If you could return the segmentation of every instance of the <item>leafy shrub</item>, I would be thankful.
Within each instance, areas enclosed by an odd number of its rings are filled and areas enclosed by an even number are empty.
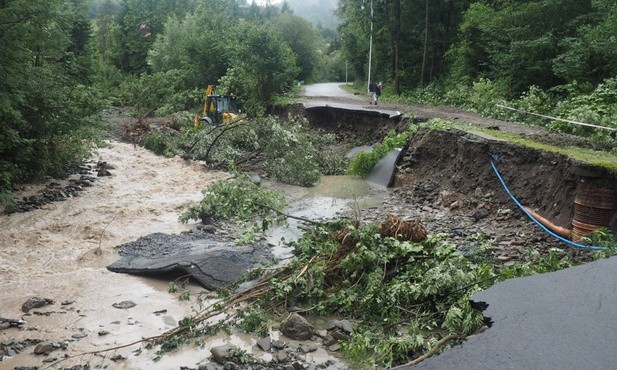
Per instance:
[[[444,332],[471,333],[483,324],[482,315],[468,304],[468,296],[480,288],[490,285],[494,278],[492,270],[489,266],[473,263],[461,255],[453,244],[446,242],[443,235],[432,235],[425,242],[416,243],[380,236],[378,225],[370,225],[357,229],[350,225],[338,222],[325,225],[312,233],[305,233],[302,238],[293,244],[295,257],[290,263],[290,275],[297,278],[272,281],[273,293],[265,298],[263,303],[268,306],[280,300],[284,301],[293,300],[294,304],[311,307],[313,312],[322,315],[339,315],[359,320],[357,331],[350,342],[344,345],[347,352],[363,358],[370,354],[375,363],[385,366],[403,362],[410,354],[424,351],[429,338],[440,337]],[[354,240],[346,247],[346,241],[338,242],[332,236],[344,232],[346,237],[337,240]]]
[[[172,154],[170,150],[173,144],[171,141],[172,138],[167,134],[161,131],[151,131],[145,135],[142,139],[142,146],[158,155],[172,156]]]
[[[180,221],[185,223],[191,220],[206,220],[210,218],[217,218],[244,222],[253,221],[257,218],[266,223],[272,220],[272,209],[282,211],[285,205],[285,200],[283,196],[254,182],[244,173],[233,179],[216,181],[202,191],[204,197],[200,203],[190,205],[187,211],[180,216]]]
[[[494,81],[482,78],[473,83],[470,96],[469,97],[469,103],[472,108],[479,113],[489,115],[496,110],[495,104],[505,99],[508,90],[505,84],[501,81]]]
[[[568,119],[608,127],[617,128],[617,78],[611,78],[606,80],[589,93],[575,94],[571,95],[568,99],[560,101],[556,106],[554,115]],[[612,140],[609,135],[609,131],[569,124],[557,121],[551,122],[550,127],[559,131],[594,138],[600,141],[607,141]]]
[[[9,214],[14,212],[15,210],[15,200],[10,192],[6,191],[0,191],[0,209],[2,209],[4,213],[5,213]]]
[[[410,136],[417,131],[417,126],[410,125],[407,131],[397,134],[391,130],[381,143],[372,148],[371,152],[360,152],[353,158],[351,160],[347,168],[346,173],[364,177],[372,170],[377,163],[391,151],[396,148],[402,148],[407,142]]]
[[[139,76],[129,76],[124,79],[119,89],[119,94],[123,103],[132,107],[134,116],[138,118],[145,118],[157,112],[161,114],[168,114],[189,108],[197,102],[201,97],[197,90],[185,91],[180,88],[185,78],[184,71],[176,70],[169,70],[165,72],[159,72],[152,74],[143,74]]]
[[[335,140],[334,135],[321,135],[308,128],[305,120],[295,119],[285,122],[273,117],[258,117],[244,120],[237,124],[225,125],[213,128],[185,129],[178,141],[176,149],[185,156],[206,161],[211,164],[223,166],[232,169],[236,168],[246,170],[262,171],[273,178],[282,182],[295,185],[309,186],[317,182],[323,173],[333,174],[342,172],[345,161],[343,154],[328,148]]]

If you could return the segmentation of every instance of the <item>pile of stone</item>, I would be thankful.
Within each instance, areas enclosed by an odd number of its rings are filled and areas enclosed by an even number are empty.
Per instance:
[[[258,340],[255,346],[255,352],[269,355],[270,361],[263,360],[261,356],[255,356],[243,351],[237,347],[230,345],[224,345],[210,349],[211,355],[210,361],[199,365],[198,370],[224,370],[247,369],[259,370],[263,369],[292,370],[341,369],[345,365],[331,355],[339,351],[341,347],[341,342],[349,340],[354,331],[352,322],[345,320],[332,320],[324,330],[316,330],[303,316],[293,312],[280,326],[280,332],[284,335],[274,340],[269,336]],[[319,357],[323,360],[317,364],[308,357]],[[238,356],[238,353],[244,353],[246,356]]]
[[[72,198],[85,189],[92,186],[98,177],[111,176],[110,170],[116,169],[105,161],[100,161],[96,163],[86,163],[79,166],[74,169],[68,180],[68,184],[64,186],[57,182],[53,181],[48,184],[42,191],[35,195],[24,197],[20,200],[16,201],[9,211],[14,212],[26,212],[41,208],[44,205]]]

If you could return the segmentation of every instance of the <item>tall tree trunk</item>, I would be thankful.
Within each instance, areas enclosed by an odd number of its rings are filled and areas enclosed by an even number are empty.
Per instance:
[[[401,14],[401,0],[396,0],[395,6],[396,18],[395,46],[394,51],[394,59],[395,57],[394,66],[394,81],[395,93],[399,96],[401,92],[400,89],[400,85],[399,56],[400,48]]]
[[[425,0],[425,31],[423,56],[422,63],[420,81],[420,85],[424,87],[424,81],[427,57],[428,47],[429,22],[429,0]]]

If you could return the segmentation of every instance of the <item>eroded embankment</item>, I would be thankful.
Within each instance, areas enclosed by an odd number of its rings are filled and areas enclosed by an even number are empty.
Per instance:
[[[398,166],[399,170],[395,178],[395,187],[405,187],[416,183],[429,181],[438,184],[437,189],[453,191],[464,194],[473,194],[476,188],[493,189],[495,203],[513,206],[513,202],[503,188],[490,164],[492,158],[511,191],[523,205],[530,207],[560,226],[570,228],[575,211],[575,201],[578,189],[584,184],[592,183],[601,188],[615,188],[615,176],[602,169],[580,163],[564,155],[549,153],[504,141],[481,137],[456,130],[438,131],[423,129],[410,140],[409,145]],[[614,219],[612,225],[613,232],[617,230]]]
[[[562,154],[551,153],[481,134],[473,134],[458,130],[423,129],[411,138],[404,154],[398,158],[394,187],[404,188],[430,183],[429,188],[437,198],[442,191],[471,195],[478,189],[493,189],[494,195],[492,202],[496,207],[515,207],[513,201],[503,188],[490,164],[492,158],[510,189],[522,204],[529,207],[557,225],[570,229],[574,218],[581,218],[590,225],[608,226],[617,234],[617,181],[617,176],[602,168],[586,164]],[[306,117],[312,127],[335,133],[340,141],[367,144],[379,143],[391,129],[400,133],[411,124],[416,124],[415,120],[406,117],[391,119],[386,115],[372,114],[329,107],[303,109],[302,105],[295,105],[289,108],[289,113]],[[575,202],[588,197],[593,204],[588,207],[576,209]],[[565,136],[562,144],[575,145],[570,137]],[[609,194],[599,201],[596,189]],[[532,137],[544,137],[535,132],[541,128],[534,128]]]
[[[400,132],[404,131],[412,120],[399,115],[394,117],[388,115],[377,111],[363,110],[351,110],[329,106],[305,108],[303,104],[298,103],[289,106],[285,112],[272,112],[284,117],[288,115],[303,117],[307,119],[311,127],[335,134],[339,142],[351,142],[357,144],[372,144],[380,142],[391,131]]]

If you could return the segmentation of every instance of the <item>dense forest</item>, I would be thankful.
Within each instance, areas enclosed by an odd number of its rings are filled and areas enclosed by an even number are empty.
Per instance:
[[[97,114],[111,106],[132,107],[136,118],[169,114],[198,107],[204,85],[215,84],[242,97],[246,113],[260,116],[282,95],[292,91],[297,82],[342,81],[348,64],[350,80],[366,81],[368,73],[369,38],[373,37],[372,76],[385,82],[387,99],[454,104],[497,116],[505,116],[494,108],[494,103],[501,100],[519,108],[613,127],[617,125],[617,2],[610,0],[517,0],[339,0],[335,12],[340,22],[337,26],[310,21],[295,14],[290,2],[264,6],[244,0],[0,0],[0,194],[11,190],[18,183],[64,172],[67,165],[86,155],[96,142],[101,127]],[[562,128],[586,134],[585,130]]]

